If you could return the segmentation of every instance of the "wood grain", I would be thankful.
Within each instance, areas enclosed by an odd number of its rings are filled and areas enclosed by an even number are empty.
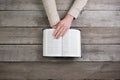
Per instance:
[[[18,63],[14,62],[16,63],[0,63],[0,79],[14,79],[14,80],[18,79],[27,80],[25,79],[30,80],[28,79],[33,80],[41,79],[39,80],[49,79],[53,79],[70,80],[87,79],[102,79],[100,78],[109,79],[118,79],[120,78],[119,73],[120,75],[120,66],[119,62],[73,62],[75,63],[71,62],[48,62],[50,63],[42,62],[38,62],[22,63]]]
[[[37,26],[42,26],[44,27],[49,26],[49,23],[46,15],[44,11],[1,11],[0,14],[0,27],[6,26],[10,27],[11,26],[21,27],[28,26],[26,27]],[[120,11],[85,11],[77,18],[79,19],[74,20],[73,24],[72,25],[72,26],[81,27],[79,26],[90,27],[120,27]],[[63,18],[65,16],[66,12],[67,11],[59,11],[60,17]]]
[[[50,58],[44,57],[42,56],[43,52],[42,47],[43,49],[42,43],[43,45],[42,36],[43,38],[42,30],[49,27],[50,28],[48,20],[42,4],[41,0],[0,0],[0,80],[80,80],[82,79],[87,80],[92,79],[97,80],[95,79],[119,80],[120,78],[120,0],[88,0],[88,2],[81,14],[79,15],[78,19],[74,20],[72,27],[81,30],[82,34],[82,58]],[[72,4],[74,0],[56,0],[57,6],[58,11],[61,18],[62,19],[66,14]]]
[[[43,49],[42,45],[0,45],[0,61],[38,61],[49,62],[64,61],[62,62],[67,61],[73,62],[78,61],[120,61],[120,56],[119,58],[120,54],[120,45],[82,45],[82,58],[54,58],[44,57],[42,56],[43,54],[42,48]]]
[[[43,5],[41,0],[0,0],[0,10],[44,10]],[[110,10],[119,11],[120,9],[120,1],[118,0],[88,0],[88,2],[85,8],[85,10],[106,10],[106,11]],[[69,10],[69,9],[72,4],[74,0],[56,0],[56,2],[58,10]]]
[[[0,31],[0,44],[42,44],[43,40],[43,29],[46,29],[44,28],[1,28]],[[105,44],[109,44],[107,45],[113,44],[111,45],[115,44],[113,45],[117,44],[116,45],[120,44],[120,28],[112,28],[114,27],[108,28],[86,28],[80,27],[82,28],[72,28],[75,29],[81,30],[82,42],[82,44],[101,44],[99,45]],[[48,28],[47,26],[46,28]]]

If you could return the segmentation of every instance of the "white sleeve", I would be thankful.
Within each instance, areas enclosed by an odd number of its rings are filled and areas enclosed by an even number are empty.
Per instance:
[[[72,6],[68,12],[68,14],[69,14],[75,17],[76,18],[77,18],[79,14],[82,10],[86,4],[88,0],[75,0]]]
[[[49,21],[51,28],[54,24],[55,26],[60,20],[59,16],[57,11],[56,4],[55,0],[42,0],[43,4],[44,7]]]

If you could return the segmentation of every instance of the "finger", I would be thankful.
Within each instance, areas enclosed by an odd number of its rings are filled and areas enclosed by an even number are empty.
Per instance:
[[[56,34],[60,28],[62,26],[59,25],[57,26],[56,27],[56,28],[54,32],[54,35],[56,35]]]
[[[54,29],[56,29],[56,25],[55,25],[51,28]],[[53,35],[54,37],[54,32]],[[54,31],[55,31],[56,30],[54,30]]]
[[[61,31],[60,36],[62,36],[63,35],[65,30],[67,29],[65,28],[63,28],[62,33]]]
[[[59,36],[59,35],[63,29],[63,27],[61,27],[58,31],[55,36],[57,39]]]
[[[62,31],[64,32],[60,35],[62,36],[66,35],[64,34],[69,30],[66,28]]]
[[[60,29],[55,36],[57,38],[59,38],[61,34],[64,29],[64,27],[61,27]]]

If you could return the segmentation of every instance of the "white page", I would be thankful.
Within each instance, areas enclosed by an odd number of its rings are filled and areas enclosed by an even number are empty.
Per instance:
[[[70,37],[70,28],[65,34],[62,39],[62,56],[69,56],[70,52],[70,49],[71,44],[70,40],[71,42]]]
[[[63,53],[64,55],[63,56],[68,56],[68,57],[81,57],[81,35],[79,30],[71,29],[68,31],[68,35],[65,36],[65,38],[63,40],[64,41],[64,46],[63,47],[64,48],[64,51],[63,52],[65,52],[65,53]],[[66,50],[65,50],[66,49]],[[66,52],[65,51],[66,51]]]
[[[50,56],[55,57],[63,55],[62,54],[62,49],[61,51],[62,47],[62,42],[61,44],[62,38],[60,37],[59,39],[55,39],[53,35],[53,33],[55,29],[46,29],[45,31],[44,29],[43,35],[44,33],[43,38],[43,56]]]

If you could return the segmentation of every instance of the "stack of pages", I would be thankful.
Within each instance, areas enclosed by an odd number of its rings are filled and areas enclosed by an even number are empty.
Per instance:
[[[56,29],[44,29],[43,32],[43,56],[50,57],[81,57],[81,35],[80,30],[74,29],[69,29],[64,36],[59,38],[60,39],[56,39],[53,35],[53,34],[55,30]]]

